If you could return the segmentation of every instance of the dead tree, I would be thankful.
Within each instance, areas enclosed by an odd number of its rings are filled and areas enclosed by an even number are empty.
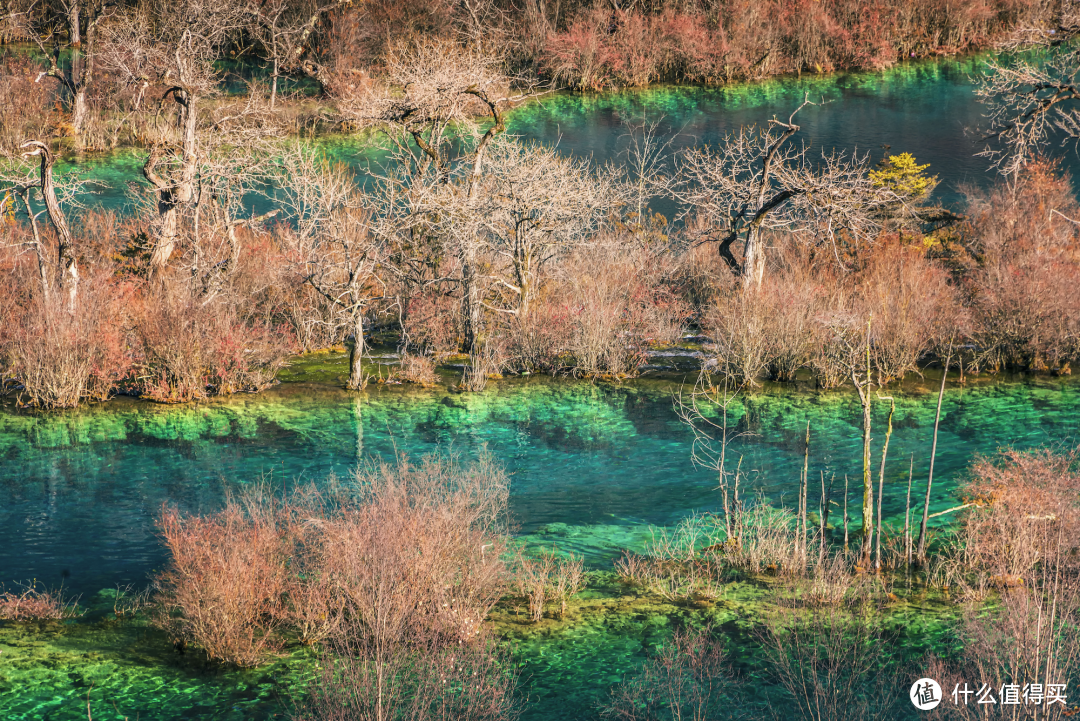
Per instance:
[[[501,262],[495,266],[492,278],[500,301],[496,307],[484,302],[490,310],[517,315],[526,315],[538,291],[544,269],[555,258],[587,240],[616,208],[619,200],[618,188],[605,177],[595,174],[588,163],[563,157],[550,147],[504,140],[493,144],[479,191],[473,194],[472,210],[480,221],[482,246]]]
[[[76,250],[63,206],[76,205],[75,195],[86,184],[70,177],[57,187],[53,172],[56,156],[45,143],[35,140],[23,144],[22,162],[15,161],[0,171],[0,191],[14,195],[21,201],[31,230],[31,243],[36,259],[42,296],[48,302],[54,288],[67,293],[69,311],[74,312],[77,301],[79,275]],[[41,233],[38,219],[42,213],[46,214],[56,236],[55,260],[50,259],[51,254]],[[36,169],[25,162],[35,157],[39,161]],[[33,199],[35,189],[40,197],[40,207]]]
[[[70,101],[72,131],[77,137],[82,135],[88,117],[87,91],[93,79],[99,51],[99,25],[107,20],[115,5],[108,0],[62,0],[54,11],[50,12],[50,6],[42,4],[40,17],[25,26],[29,36],[48,61],[48,69],[41,75],[54,78],[61,84]],[[65,48],[71,53],[67,62],[62,62],[61,55]],[[81,28],[85,21],[85,34]]]
[[[101,60],[124,81],[133,86],[155,85],[165,88],[159,100],[163,104],[171,102],[176,111],[171,136],[153,143],[143,167],[143,175],[152,186],[156,202],[156,242],[151,254],[151,272],[156,274],[166,267],[178,241],[181,212],[195,201],[200,158],[205,152],[205,144],[200,142],[200,132],[218,123],[200,124],[202,102],[219,91],[215,62],[230,35],[243,27],[244,14],[240,5],[209,0],[150,0],[128,11],[109,24],[107,44]]]
[[[512,79],[502,72],[498,59],[475,49],[465,48],[453,43],[434,41],[394,48],[387,57],[385,73],[380,83],[347,90],[338,99],[343,115],[356,125],[379,129],[395,151],[384,177],[397,179],[424,201],[411,204],[419,216],[405,224],[417,232],[447,226],[446,217],[460,217],[475,200],[484,175],[487,155],[494,139],[505,131],[505,111],[527,94],[511,92]],[[457,261],[461,293],[465,350],[472,352],[478,338],[484,286],[478,256],[483,239],[463,232],[467,226],[480,230],[479,222],[470,226],[454,225],[454,232],[444,236],[444,251]]]
[[[275,198],[295,225],[294,248],[305,281],[337,310],[354,340],[350,355],[350,374],[345,387],[355,390],[363,388],[366,383],[361,363],[365,351],[364,320],[371,303],[384,295],[383,278],[378,272],[384,263],[390,239],[381,219],[367,206],[348,168],[333,166],[315,150],[298,144],[284,152],[270,179],[278,189]]]
[[[764,230],[782,228],[832,246],[838,261],[837,234],[842,231],[857,239],[874,235],[878,227],[874,210],[882,201],[882,191],[874,187],[868,176],[867,157],[834,152],[812,162],[807,146],[794,147],[790,141],[801,129],[794,119],[805,107],[818,105],[805,98],[785,122],[774,117],[764,128],[748,127],[726,136],[717,148],[704,147],[689,149],[675,158],[680,180],[672,195],[703,218],[710,229],[707,239],[718,243],[718,252],[733,272],[742,279],[744,288],[760,287],[765,269]],[[736,259],[731,246],[740,238],[743,242],[742,260]]]
[[[731,463],[727,455],[730,443],[752,434],[747,431],[734,430],[729,422],[729,412],[743,389],[725,380],[723,386],[715,386],[707,372],[701,372],[692,391],[687,395],[680,393],[674,400],[675,410],[683,424],[689,427],[694,435],[691,457],[693,464],[717,473],[718,483],[717,489],[721,491],[721,500],[725,515],[725,529],[728,542],[736,544],[741,543],[742,520],[742,504],[739,498],[739,488],[741,477],[741,456],[734,472],[728,469]]]
[[[987,107],[988,129],[985,139],[989,142],[983,153],[1003,175],[1013,176],[1031,159],[1048,147],[1056,139],[1066,143],[1080,141],[1080,50],[1071,42],[1080,32],[1080,6],[1064,1],[1052,27],[1020,27],[1007,37],[1000,49],[1011,52],[990,61],[975,92]],[[1012,52],[1036,47],[1049,48],[1050,59],[1035,59]]]
[[[321,20],[335,9],[351,4],[351,0],[266,0],[262,2],[253,2],[246,8],[248,30],[259,43],[264,57],[270,65],[271,73],[270,110],[275,110],[280,78],[294,71],[303,71],[304,60],[314,33]]]

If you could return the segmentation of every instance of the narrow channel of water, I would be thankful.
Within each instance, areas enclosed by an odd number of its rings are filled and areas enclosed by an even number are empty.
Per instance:
[[[596,94],[556,93],[512,111],[508,131],[530,141],[555,144],[566,153],[592,159],[598,164],[622,162],[628,145],[627,125],[647,119],[659,122],[659,137],[671,140],[669,150],[719,142],[724,134],[744,125],[767,123],[774,116],[786,119],[805,96],[825,105],[805,108],[796,121],[803,127],[798,140],[810,146],[812,156],[834,150],[869,153],[874,162],[884,156],[886,145],[891,153],[910,152],[940,178],[937,199],[950,206],[959,207],[964,185],[982,186],[994,180],[986,159],[975,156],[984,146],[980,129],[985,109],[973,94],[973,79],[982,69],[982,56],[905,63],[886,71],[779,78],[756,83],[713,88],[670,86]],[[128,182],[140,183],[144,151],[121,151],[104,156],[90,157],[75,164],[100,183],[86,202],[120,210],[129,208]],[[337,135],[323,140],[330,155],[363,173],[369,161],[376,159],[367,142]],[[1062,152],[1063,167],[1076,175],[1080,160],[1075,152]],[[655,208],[670,216],[675,210],[670,203],[659,202]]]

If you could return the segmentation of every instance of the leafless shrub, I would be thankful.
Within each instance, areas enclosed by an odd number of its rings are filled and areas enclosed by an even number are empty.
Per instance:
[[[530,555],[519,549],[515,564],[515,573],[518,592],[528,600],[530,615],[534,623],[542,621],[545,604],[550,601],[558,604],[557,616],[561,618],[565,615],[569,599],[583,587],[584,581],[583,559],[574,557],[572,553],[567,558],[557,555],[555,549]]]
[[[1006,450],[998,458],[976,460],[971,470],[971,479],[962,490],[972,507],[962,511],[957,540],[966,576],[973,573],[992,585],[1005,587],[1034,584],[1041,569],[1052,569],[1074,575],[1078,570],[1074,552],[1080,529],[1080,514],[1075,495],[1080,485],[1080,474],[1076,473],[1077,451],[1058,453],[1043,450],[1030,452]]]
[[[60,620],[80,615],[75,601],[64,598],[60,592],[55,592],[40,588],[36,582],[26,585],[17,591],[0,591],[0,620],[22,622]]]
[[[439,384],[439,378],[435,371],[435,364],[431,357],[402,353],[399,361],[398,375],[404,381],[420,385],[424,387],[433,387]]]
[[[574,372],[589,376],[608,375],[623,376],[634,375],[645,360],[644,351],[650,342],[671,342],[681,337],[682,322],[686,315],[681,303],[664,288],[659,256],[647,249],[599,243],[567,258],[562,267],[560,280],[573,318],[567,349],[573,358]]]
[[[1070,361],[1080,356],[1080,310],[1074,290],[1080,277],[1080,264],[1076,257],[1080,234],[1075,222],[1080,212],[1069,181],[1052,163],[1040,162],[1028,164],[1011,184],[1002,183],[986,193],[972,191],[969,201],[973,227],[969,244],[976,266],[966,280],[973,299],[973,334],[978,346],[977,364],[988,368],[1014,367],[1033,370],[1068,370]]]
[[[259,665],[279,650],[282,641],[276,633],[283,618],[282,598],[287,586],[287,566],[288,552],[279,523],[279,507],[271,495],[260,494],[243,499],[228,498],[224,510],[209,516],[184,517],[175,509],[164,509],[158,521],[159,531],[170,554],[169,566],[157,579],[158,597],[163,612],[158,622],[181,644],[193,643],[204,649],[211,658],[242,667]]]
[[[464,390],[475,392],[482,391],[486,386],[488,380],[503,378],[501,372],[506,364],[506,359],[498,339],[485,338],[481,344],[474,346],[474,350],[469,355],[459,387]]]
[[[679,721],[684,718],[702,721],[741,718],[745,715],[737,710],[738,684],[728,664],[720,642],[711,638],[707,631],[678,631],[638,673],[625,679],[612,690],[610,700],[602,706],[601,716],[622,721]]]
[[[73,407],[85,400],[99,401],[109,398],[131,369],[133,360],[125,328],[127,305],[132,299],[132,287],[100,276],[85,284],[74,312],[67,306],[66,298],[34,296],[7,318],[10,326],[0,341],[0,347],[14,376],[20,380],[27,402],[46,408]]]
[[[326,655],[300,709],[293,717],[297,721],[380,721],[391,718],[403,721],[427,721],[431,719],[451,719],[463,721],[510,721],[518,716],[518,704],[514,695],[516,676],[503,654],[487,639],[478,639],[466,644],[447,646],[422,636],[409,643],[398,643],[382,646],[368,639],[342,641],[331,654]]]
[[[965,329],[963,314],[945,268],[927,258],[924,249],[895,242],[882,242],[869,254],[865,265],[853,279],[861,314],[871,320],[871,361],[880,385],[917,370],[920,359],[931,350],[944,347],[951,338],[961,338]]]
[[[55,107],[57,97],[52,84],[34,82],[46,69],[26,54],[5,51],[0,54],[0,130],[0,151],[7,153],[21,152],[20,147],[29,138],[45,139],[50,130],[61,118]]]
[[[1078,597],[1074,578],[1063,583],[1059,580],[1048,583],[1044,588],[1014,588],[1002,593],[1000,603],[995,608],[982,610],[970,609],[961,624],[960,636],[965,645],[962,657],[954,662],[936,661],[929,669],[935,679],[940,679],[945,695],[957,690],[956,704],[947,699],[936,709],[934,718],[951,719],[1020,719],[1028,716],[1024,709],[1033,688],[1040,701],[1040,716],[1047,719],[1060,719],[1071,715],[1066,702],[1051,703],[1047,700],[1057,691],[1066,696],[1066,689],[1075,682],[1077,665],[1080,661],[1080,635],[1077,624]],[[987,685],[996,704],[978,703],[982,684]],[[1012,705],[1005,703],[1006,686],[1014,687],[1013,698],[1020,703]]]
[[[324,489],[303,485],[281,499],[265,485],[255,485],[237,498],[229,498],[223,511],[205,516],[183,517],[175,509],[165,509],[158,523],[172,562],[157,580],[163,613],[159,621],[179,642],[199,645],[213,658],[245,667],[263,662],[293,637],[304,643],[373,643],[383,651],[418,638],[452,644],[471,642],[482,634],[481,624],[510,581],[504,564],[507,477],[486,454],[471,468],[458,468],[452,460],[428,458],[416,466],[405,460],[361,471],[349,484],[332,482]]]
[[[750,574],[760,574],[768,571],[801,574],[804,569],[797,564],[797,518],[789,509],[776,508],[760,501],[739,515],[740,526],[736,531],[737,543],[729,541],[714,545],[713,552],[719,562]]]
[[[184,288],[161,294],[156,303],[147,304],[134,326],[141,350],[139,388],[145,397],[161,402],[180,402],[250,390],[261,390],[270,384],[293,350],[290,337],[272,328],[269,323],[257,317],[245,319],[236,304],[227,299],[214,303],[203,303],[198,296],[191,297]]]
[[[900,675],[887,667],[888,661],[879,623],[871,617],[850,614],[835,607],[825,607],[808,616],[801,614],[794,606],[782,605],[760,633],[770,671],[785,694],[782,700],[783,717],[816,721],[882,719],[895,718],[894,704],[907,701],[901,688]]]

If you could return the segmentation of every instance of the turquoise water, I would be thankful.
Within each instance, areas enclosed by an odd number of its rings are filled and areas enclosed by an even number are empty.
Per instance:
[[[0,627],[0,719],[85,718],[85,695],[92,687],[106,719],[113,703],[131,718],[261,718],[282,711],[293,683],[311,670],[302,655],[256,671],[226,672],[197,660],[197,654],[177,655],[161,635],[140,623],[108,622],[109,590],[119,584],[145,585],[148,574],[165,560],[152,521],[164,502],[195,512],[217,509],[227,489],[268,477],[282,483],[300,477],[316,481],[373,459],[441,450],[470,457],[484,444],[512,471],[511,505],[521,533],[530,541],[585,553],[593,568],[606,568],[622,548],[641,548],[650,524],[669,525],[691,512],[718,509],[713,476],[689,463],[691,437],[672,410],[672,398],[680,384],[662,379],[612,385],[538,379],[499,381],[477,395],[389,386],[354,395],[326,385],[290,382],[268,392],[197,405],[169,407],[125,399],[71,412],[40,414],[0,412],[0,583],[28,580],[63,586],[98,611],[62,631],[54,627]],[[812,424],[811,473],[860,474],[859,408],[852,394],[802,391],[776,386],[744,399],[732,415],[746,432],[733,449],[749,472],[748,490],[759,490],[775,502],[794,501],[806,422]],[[523,635],[519,643],[528,670],[525,688],[536,705],[530,718],[589,718],[598,695],[664,637],[683,609],[631,608],[626,613],[600,614],[587,623],[546,628],[540,636]],[[973,456],[1005,445],[1032,446],[1080,439],[1080,384],[1068,380],[1033,379],[1023,382],[984,381],[948,388],[943,411],[934,510],[952,504],[951,490]],[[924,481],[936,396],[933,377],[895,389],[897,408],[886,483],[885,514],[893,519],[902,514],[909,454],[915,454],[916,489]],[[740,616],[739,605],[722,604],[709,612],[726,624]],[[880,447],[884,406],[876,412],[875,450]]]
[[[97,719],[264,719],[286,712],[293,691],[311,671],[312,660],[301,653],[259,670],[225,671],[192,654],[180,655],[147,623],[109,620],[116,585],[142,586],[165,559],[152,520],[166,502],[193,513],[216,510],[229,489],[268,478],[277,484],[347,473],[359,463],[438,451],[470,457],[484,444],[512,471],[511,503],[519,532],[526,540],[584,554],[592,569],[606,569],[623,548],[640,549],[650,536],[650,525],[671,525],[692,512],[719,509],[714,476],[690,463],[691,436],[671,407],[679,382],[654,379],[614,385],[537,378],[499,381],[478,395],[389,385],[353,395],[330,385],[292,381],[261,394],[184,406],[159,406],[124,398],[70,412],[24,413],[0,407],[0,584],[34,579],[76,595],[91,612],[82,620],[64,625],[0,625],[0,719],[85,719],[88,693]],[[600,95],[555,95],[514,111],[510,131],[604,163],[618,161],[627,144],[625,121],[659,119],[674,148],[715,141],[734,126],[788,114],[807,92],[830,101],[799,116],[812,148],[912,152],[941,176],[940,199],[955,204],[961,184],[989,182],[976,133],[982,110],[970,90],[977,59],[906,65],[883,74],[844,74],[715,89],[669,87]],[[747,588],[704,612],[624,600],[610,589],[592,589],[583,598],[581,617],[568,623],[547,622],[538,630],[503,624],[522,660],[531,719],[593,719],[596,701],[679,623],[698,613],[734,634],[748,622]],[[731,415],[744,433],[731,449],[748,473],[747,488],[781,504],[794,501],[807,421],[811,424],[811,474],[861,474],[860,410],[852,394],[772,386],[741,401]],[[1031,378],[950,384],[942,413],[933,511],[954,505],[953,490],[973,456],[1007,445],[1031,446],[1080,442],[1080,383],[1066,379]],[[925,481],[938,382],[930,375],[892,390],[898,401],[883,504],[887,521],[902,517],[909,456],[915,455],[915,497]],[[101,184],[91,202],[122,210],[128,181],[140,181],[141,153],[124,152],[77,163]],[[373,156],[361,139],[324,139],[334,157],[362,168]],[[932,613],[919,607],[897,621],[912,638],[933,637]],[[875,408],[875,458],[883,438],[884,403]],[[853,515],[858,492],[852,482]]]
[[[712,88],[668,86],[602,94],[554,93],[512,111],[508,131],[527,139],[557,145],[564,153],[591,158],[599,165],[622,162],[629,142],[626,124],[646,119],[658,121],[661,136],[671,140],[670,150],[718,142],[724,134],[743,125],[764,124],[774,116],[786,118],[806,95],[823,106],[805,108],[796,121],[804,128],[799,138],[811,148],[811,156],[836,149],[869,154],[875,161],[884,155],[886,145],[892,153],[911,152],[941,178],[937,199],[953,207],[960,205],[962,185],[985,185],[994,178],[985,159],[974,155],[984,147],[979,128],[985,126],[984,108],[973,95],[973,77],[980,72],[983,62],[979,55],[931,62],[911,62],[881,73],[850,73],[775,79],[759,83]],[[123,151],[105,157],[82,159],[74,164],[102,183],[86,202],[116,209],[129,208],[127,182],[143,183],[140,172],[144,151]],[[369,163],[380,159],[367,142],[355,138],[329,137],[322,141],[335,159],[352,164],[362,177]],[[1065,169],[1080,170],[1080,160],[1075,153],[1061,153]],[[671,203],[659,202],[655,208],[671,217],[675,210]],[[252,205],[261,210],[266,200],[251,198]]]

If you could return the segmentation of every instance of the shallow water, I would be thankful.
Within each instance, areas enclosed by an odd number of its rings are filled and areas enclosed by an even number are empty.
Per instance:
[[[35,579],[52,586],[60,584],[92,606],[110,603],[100,592],[121,583],[141,585],[165,557],[154,535],[153,517],[165,502],[194,513],[218,508],[227,489],[268,477],[278,481],[346,473],[358,463],[405,453],[416,456],[439,449],[469,458],[484,444],[512,471],[511,506],[528,540],[584,553],[595,568],[606,568],[621,548],[641,548],[650,524],[669,525],[691,512],[718,509],[713,475],[690,464],[690,436],[671,407],[678,383],[653,379],[618,385],[536,379],[499,381],[478,395],[390,386],[355,395],[321,384],[287,383],[267,392],[203,404],[169,407],[126,399],[62,414],[0,412],[0,583]],[[44,708],[60,709],[53,718],[74,718],[91,681],[129,714],[141,709],[153,718],[260,718],[279,706],[287,679],[304,675],[304,664],[294,658],[278,669],[229,674],[171,654],[166,641],[145,628],[97,626],[91,617],[66,634],[7,629],[0,633],[0,718],[44,718]],[[734,452],[743,456],[749,487],[780,503],[794,498],[807,420],[811,426],[811,475],[860,473],[859,408],[852,393],[816,393],[773,386],[742,400],[732,415],[748,433],[735,442]],[[1027,447],[1080,438],[1080,384],[1068,380],[1030,379],[1024,382],[980,381],[948,388],[943,410],[934,509],[949,507],[954,486],[972,456],[1009,444]],[[663,613],[634,613],[627,617],[545,634],[521,646],[533,650],[529,683],[537,700],[560,706],[559,694],[585,693],[568,682],[580,671],[579,685],[596,692],[665,634],[671,622]],[[899,387],[884,506],[887,518],[902,517],[909,454],[915,454],[916,490],[924,482],[937,385],[930,379]],[[883,404],[878,405],[874,449],[880,448]],[[567,719],[590,708],[583,701]]]
[[[719,509],[714,475],[690,463],[691,436],[671,407],[680,383],[656,379],[616,385],[536,378],[499,381],[477,395],[390,385],[351,395],[332,385],[345,369],[341,358],[332,358],[318,372],[284,373],[292,381],[265,393],[187,406],[159,406],[124,398],[67,413],[22,413],[0,407],[0,584],[36,580],[81,596],[91,613],[77,624],[18,626],[0,623],[0,719],[85,719],[87,693],[94,702],[94,718],[189,719],[264,719],[286,712],[292,690],[310,673],[312,660],[301,653],[258,671],[226,671],[172,650],[164,636],[140,622],[109,622],[110,589],[127,584],[142,586],[165,558],[152,524],[163,503],[194,513],[217,509],[227,490],[266,478],[280,484],[347,473],[359,463],[438,451],[472,457],[484,444],[512,471],[511,506],[526,541],[584,554],[592,568],[605,569],[623,548],[639,549],[650,538],[650,525],[671,525],[690,513]],[[799,116],[813,148],[910,152],[941,176],[940,198],[955,204],[960,183],[990,180],[972,128],[981,120],[969,78],[979,61],[971,59],[906,65],[885,73],[789,79],[723,89],[669,88],[600,95],[557,95],[514,111],[509,129],[527,138],[559,143],[566,152],[617,162],[627,143],[624,121],[657,118],[675,148],[717,140],[736,125],[788,114],[807,92],[830,101]],[[687,609],[613,603],[613,608],[576,622],[507,631],[525,666],[524,689],[532,703],[529,719],[592,719],[596,700],[690,613]],[[778,503],[794,501],[807,423],[811,425],[811,478],[861,474],[860,412],[854,395],[772,386],[742,400],[730,416],[745,433],[732,446],[748,474],[747,489]],[[953,491],[972,457],[1008,445],[1027,447],[1080,441],[1080,383],[1065,379],[1032,378],[950,384],[942,412],[933,511],[954,505]],[[932,375],[893,390],[898,402],[883,504],[887,521],[902,518],[909,456],[914,455],[915,499],[925,482],[938,383]],[[103,184],[93,202],[123,208],[127,182],[139,179],[140,153],[119,153],[82,164]],[[753,589],[738,590],[704,615],[733,634],[753,613]],[[912,605],[898,616],[914,644],[939,635],[932,609]],[[360,140],[327,139],[332,155],[362,168],[370,153]],[[875,408],[875,459],[883,437],[884,403]],[[851,489],[853,529],[858,527],[855,480]]]

